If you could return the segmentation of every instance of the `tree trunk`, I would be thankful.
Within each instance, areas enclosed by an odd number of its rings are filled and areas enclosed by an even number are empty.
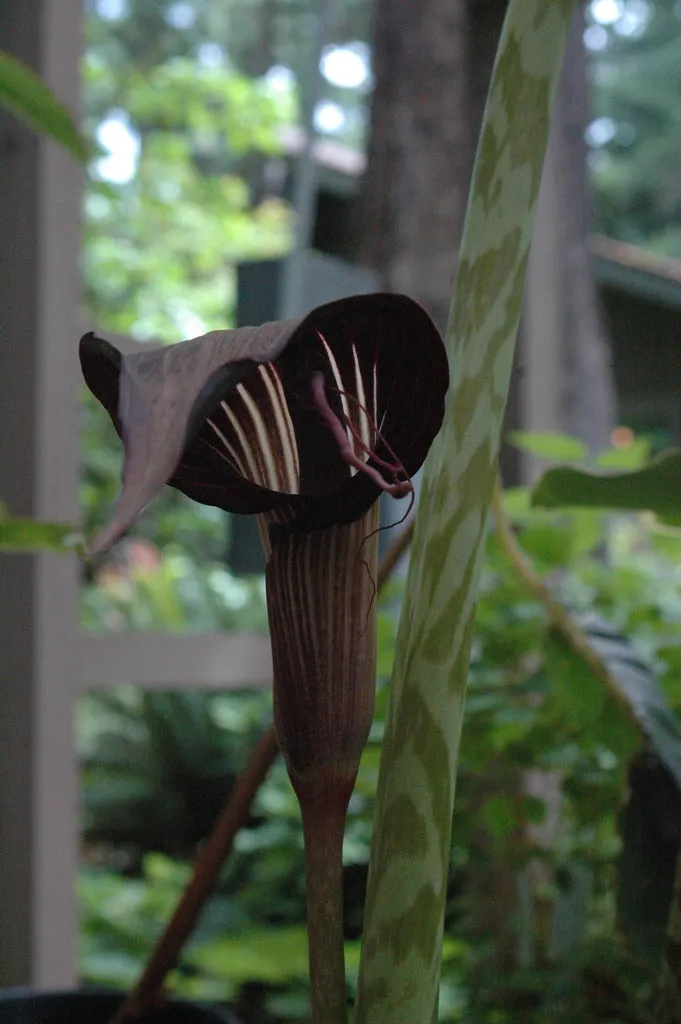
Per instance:
[[[505,0],[377,0],[374,31],[374,93],[368,167],[363,204],[362,261],[378,270],[386,290],[406,292],[422,303],[442,329],[446,323],[472,165],[496,48],[507,4]],[[547,379],[542,365],[539,391],[551,420],[533,418],[531,407],[510,395],[508,425],[529,425],[536,429],[561,429],[584,438],[593,449],[605,445],[614,422],[615,402],[608,347],[602,333],[597,294],[590,271],[587,244],[591,215],[584,134],[589,117],[585,50],[582,43],[583,11],[578,12],[569,42],[551,138],[554,204],[548,215],[553,219],[551,264],[555,266],[551,300],[541,284],[536,290],[538,303],[554,301],[556,308],[539,323],[550,323],[551,338],[535,337],[532,345],[554,348]],[[508,470],[514,477],[518,468],[509,461]]]
[[[375,85],[368,169],[365,191],[363,262],[380,270],[386,290],[407,292],[423,304],[441,328],[446,323],[472,165],[485,96],[506,0],[380,0],[376,3],[373,50]]]

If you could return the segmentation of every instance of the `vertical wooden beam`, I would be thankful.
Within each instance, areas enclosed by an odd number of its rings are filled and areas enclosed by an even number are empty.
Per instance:
[[[71,985],[75,972],[76,915],[73,883],[77,851],[77,792],[72,727],[76,656],[75,634],[77,579],[75,560],[68,556],[4,556],[0,569],[0,984]],[[76,384],[80,172],[71,159],[51,142],[40,141],[3,112],[0,131],[0,235],[3,239],[0,265],[0,494],[14,514],[75,521],[78,454]],[[81,0],[5,0],[0,10],[0,33],[4,47],[34,67],[72,110],[78,106]]]
[[[30,922],[28,910],[31,882],[30,834],[31,811],[30,776],[26,775],[32,748],[29,682],[33,671],[32,626],[32,601],[35,566],[33,560],[22,556],[0,557],[0,866],[0,984],[28,982],[30,967]],[[34,338],[37,266],[35,243],[37,228],[37,197],[33,185],[36,173],[37,141],[19,128],[0,107],[0,239],[0,431],[0,494],[15,515],[31,514],[34,447],[28,438],[22,439],[21,426],[25,410],[33,408],[35,352],[25,340]],[[22,14],[20,1],[11,0],[0,9],[0,37],[9,51],[33,63],[37,56],[37,19]]]

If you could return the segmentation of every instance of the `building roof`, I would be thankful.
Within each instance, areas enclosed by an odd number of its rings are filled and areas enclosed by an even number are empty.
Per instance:
[[[599,285],[623,291],[655,304],[681,310],[681,260],[660,257],[638,246],[594,234],[590,241],[596,275]]]

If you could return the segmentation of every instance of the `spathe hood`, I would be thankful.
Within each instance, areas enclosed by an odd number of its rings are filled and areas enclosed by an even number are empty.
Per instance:
[[[81,338],[80,357],[86,383],[109,413],[125,447],[122,491],[112,517],[92,547],[98,552],[120,536],[167,483],[199,501],[239,513],[261,513],[285,506],[286,532],[305,532],[357,520],[403,472],[409,478],[420,467],[442,420],[448,377],[446,354],[440,335],[424,310],[404,295],[377,294],[349,298],[317,308],[304,318],[211,333],[176,345],[125,355],[92,333]],[[314,380],[321,381],[322,402],[329,408],[326,417],[320,414],[320,399],[314,397]],[[337,438],[346,439],[354,461],[350,463]],[[339,423],[336,435],[328,423]],[[357,471],[360,463],[371,471]]]

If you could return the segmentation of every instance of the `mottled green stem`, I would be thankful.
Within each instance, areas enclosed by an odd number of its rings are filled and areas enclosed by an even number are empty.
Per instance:
[[[312,1024],[346,1024],[347,1014],[343,930],[342,853],[346,806],[346,801],[328,800],[322,797],[310,800],[301,799],[306,861],[307,912],[312,1020]]]
[[[573,5],[572,0],[509,0],[478,149],[447,336],[451,378],[443,426],[426,462],[395,656],[395,664],[380,767],[366,905],[356,1012],[356,1024],[425,1024],[436,1019],[455,783],[476,597],[483,560],[489,510],[523,293],[534,211],[538,195],[554,93]]]

